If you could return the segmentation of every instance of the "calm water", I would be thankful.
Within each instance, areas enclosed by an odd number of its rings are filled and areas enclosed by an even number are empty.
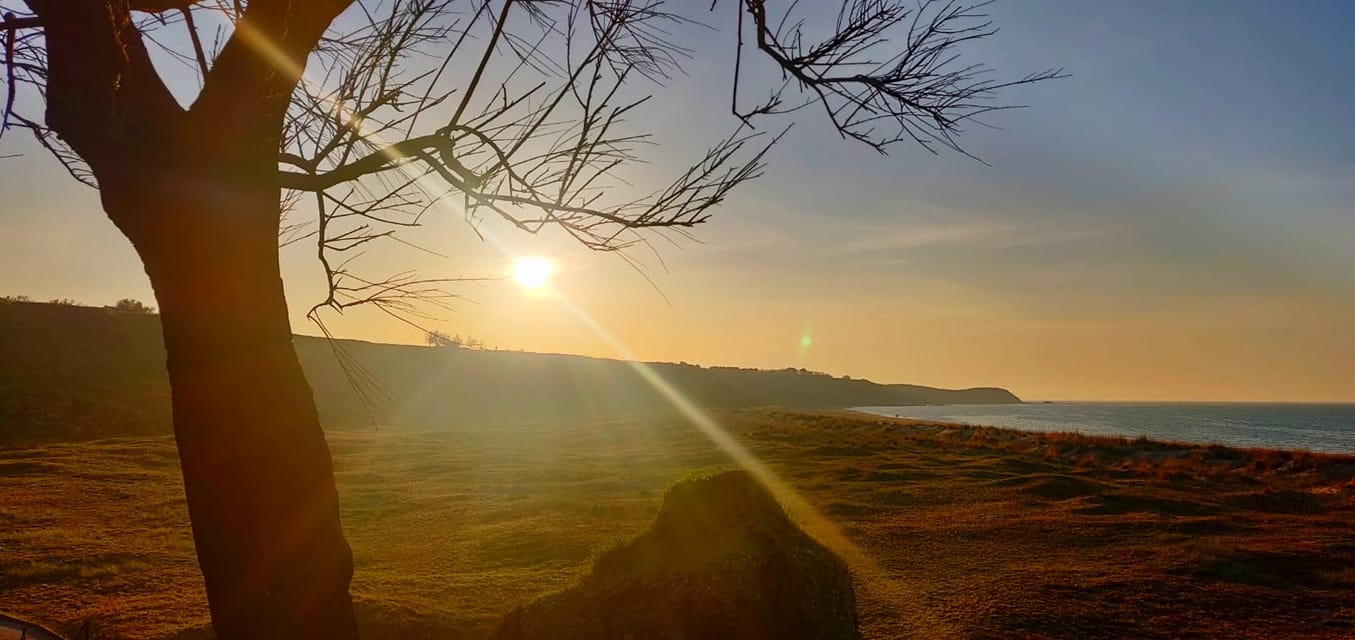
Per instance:
[[[1355,454],[1355,404],[1149,403],[1058,403],[1054,404],[859,407],[855,410],[883,415],[1003,427],[1033,431],[1075,431],[1090,435],[1145,436],[1153,439],[1223,444],[1247,447],[1274,447]]]

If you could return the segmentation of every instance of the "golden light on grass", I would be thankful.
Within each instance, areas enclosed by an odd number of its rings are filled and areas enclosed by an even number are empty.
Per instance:
[[[558,292],[547,288],[557,268],[553,261],[543,257],[520,257],[512,263],[512,277],[527,290],[553,293],[560,303],[596,335],[615,350],[638,374],[739,467],[749,472],[770,491],[809,534],[840,555],[858,577],[862,577],[906,618],[936,638],[957,637],[957,632],[923,605],[920,590],[889,576],[872,556],[845,535],[838,525],[823,515],[796,490],[738,441],[718,423],[647,364],[639,361],[636,355],[590,315]],[[237,25],[260,54],[286,72],[298,75],[303,83],[317,91],[320,100],[346,111],[343,105],[333,100],[323,88],[306,77],[305,70],[289,58],[274,43],[242,21]],[[379,147],[386,146],[380,136],[360,123],[359,133]],[[508,253],[502,242],[491,233],[481,230],[483,237],[502,252]],[[398,170],[418,183],[429,178],[415,175],[398,162]],[[801,340],[801,348],[807,350],[813,341],[808,326]],[[438,198],[438,204],[450,201]]]
[[[520,285],[529,290],[540,289],[548,285],[556,270],[556,266],[551,260],[540,257],[525,257],[516,259],[512,266],[512,276]]]
[[[808,534],[839,555],[858,578],[864,578],[873,595],[891,603],[903,618],[910,621],[933,638],[959,637],[959,633],[946,622],[935,615],[923,604],[920,588],[897,579],[884,570],[870,554],[847,536],[839,526],[824,515],[772,469],[742,444],[705,411],[692,401],[585,311],[563,296],[557,296],[558,302],[596,335],[606,343],[633,369],[736,465],[751,474],[778,499],[786,510]]]

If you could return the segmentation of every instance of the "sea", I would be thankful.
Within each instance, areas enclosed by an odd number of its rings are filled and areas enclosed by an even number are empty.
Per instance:
[[[1151,439],[1248,447],[1296,449],[1336,453],[1355,453],[1355,404],[1172,403],[1123,402],[1060,402],[1002,405],[950,405],[858,407],[853,410],[881,415],[1046,432],[1078,432],[1083,434],[1134,437],[1144,436]]]

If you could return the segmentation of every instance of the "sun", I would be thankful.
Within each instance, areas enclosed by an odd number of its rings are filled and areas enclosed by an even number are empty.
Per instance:
[[[512,267],[512,276],[520,285],[529,290],[539,289],[548,285],[556,270],[556,266],[551,260],[541,257],[524,257],[515,260]]]

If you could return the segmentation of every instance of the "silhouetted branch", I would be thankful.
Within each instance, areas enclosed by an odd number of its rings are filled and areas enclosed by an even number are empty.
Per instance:
[[[7,32],[15,32],[22,29],[30,29],[37,28],[42,26],[42,21],[36,17],[30,16],[23,17],[17,16],[12,12],[6,12],[4,15],[4,20],[0,22],[0,30]]]
[[[0,23],[0,31],[3,35],[3,58],[0,62],[4,65],[5,93],[2,110],[0,110],[0,139],[10,127],[13,117],[21,71],[26,71],[29,75],[40,73],[41,66],[25,62],[22,58],[26,52],[28,58],[37,58],[36,52],[31,46],[27,46],[33,35],[20,36],[20,31],[35,29],[41,26],[41,21],[33,16],[20,16],[8,10]]]
[[[197,4],[202,0],[129,0],[128,4],[131,10],[146,13],[154,14],[175,11],[184,11],[189,9],[193,4]]]
[[[648,133],[628,130],[627,118],[648,103],[643,84],[670,79],[692,53],[677,35],[680,28],[697,24],[693,6],[659,0],[478,0],[464,10],[454,0],[365,0],[352,5],[347,17],[323,29],[352,0],[320,0],[299,4],[281,0],[131,0],[116,9],[141,13],[132,35],[157,44],[204,76],[204,89],[191,106],[195,116],[219,118],[225,127],[247,127],[224,109],[241,90],[269,93],[306,67],[307,73],[290,99],[278,155],[277,184],[286,190],[286,210],[313,219],[280,223],[279,244],[312,241],[329,287],[318,308],[346,309],[366,304],[407,321],[420,318],[419,300],[436,306],[450,297],[441,287],[461,279],[423,279],[409,272],[378,278],[355,273],[354,259],[387,240],[429,251],[401,236],[433,212],[452,209],[474,223],[491,216],[529,233],[558,228],[592,249],[614,251],[644,241],[638,229],[687,229],[705,221],[736,186],[761,175],[766,149],[781,138],[750,129],[762,118],[788,115],[816,103],[839,133],[883,152],[898,141],[911,141],[934,153],[943,147],[966,153],[957,140],[967,122],[1008,106],[993,102],[1000,90],[1061,76],[1055,69],[1004,81],[958,58],[965,45],[997,33],[978,0],[841,0],[835,22],[806,28],[796,1],[735,0],[733,75],[730,106],[737,128],[671,179],[649,190],[631,185],[651,140]],[[15,11],[5,15],[5,127],[25,127],[80,180],[93,184],[80,156],[37,121],[12,112],[18,86],[46,92],[45,16]],[[745,42],[756,49],[776,72],[764,97],[743,104],[757,66],[744,59]],[[224,26],[211,50],[200,39],[195,16],[216,11]],[[176,51],[155,38],[155,31],[181,22],[188,32],[186,51]],[[159,99],[154,108],[178,109],[165,92],[142,91]],[[53,0],[32,0],[65,21]],[[124,65],[150,65],[139,49]]]
[[[196,60],[198,64],[204,83],[209,75],[209,66],[191,11],[187,6],[180,10],[192,43]]]
[[[996,35],[997,30],[983,10],[992,0],[974,2],[926,0],[915,5],[899,0],[843,0],[832,34],[817,42],[807,41],[802,23],[789,21],[793,3],[776,27],[771,26],[766,0],[738,0],[741,8],[751,19],[756,46],[804,91],[810,92],[842,136],[864,142],[883,154],[891,144],[909,139],[931,152],[942,146],[966,154],[957,141],[965,123],[993,111],[1012,108],[990,102],[1001,89],[1063,77],[1061,69],[1050,69],[1008,81],[991,79],[984,65],[959,63],[959,49],[962,44]],[[742,16],[736,60],[734,113],[743,119],[774,112],[783,101],[778,90],[765,104],[740,113],[737,97],[742,46]]]

